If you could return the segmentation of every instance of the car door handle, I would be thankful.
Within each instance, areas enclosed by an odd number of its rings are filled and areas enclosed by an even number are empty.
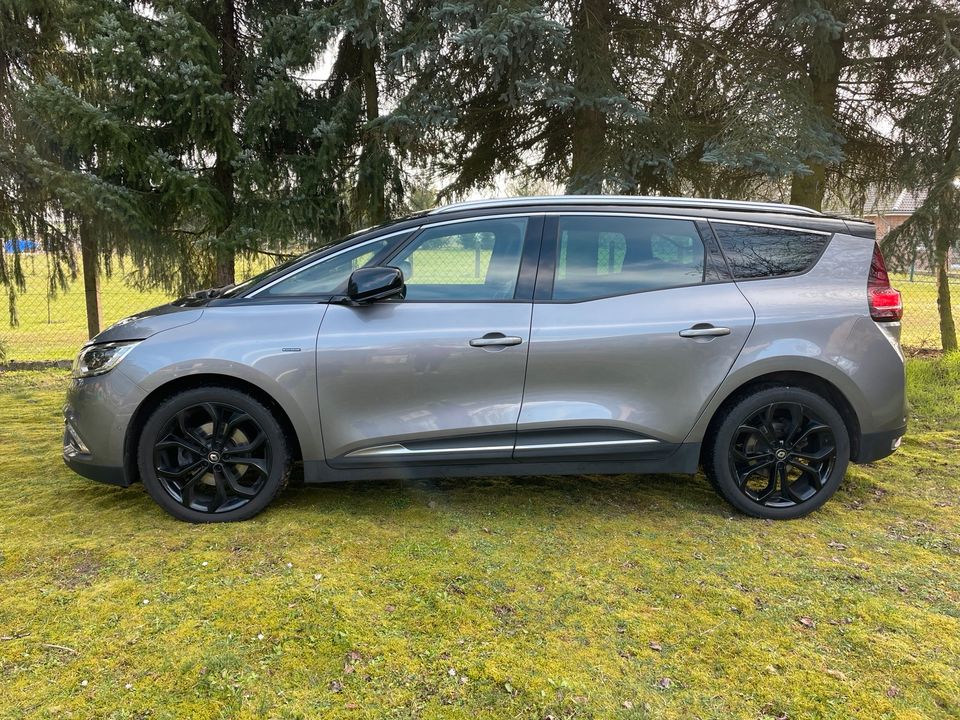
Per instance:
[[[731,333],[730,328],[722,327],[716,327],[705,323],[695,325],[692,327],[679,332],[679,336],[685,338],[695,338],[725,336]]]
[[[488,333],[480,338],[471,339],[468,344],[472,347],[501,347],[518,345],[522,343],[522,338],[517,336],[506,336],[501,333]]]

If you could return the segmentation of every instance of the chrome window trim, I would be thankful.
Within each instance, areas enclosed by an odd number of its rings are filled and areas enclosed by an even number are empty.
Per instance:
[[[251,298],[256,296],[265,290],[306,270],[320,263],[345,253],[367,245],[385,240],[402,234],[415,233],[419,230],[421,226],[408,228],[376,237],[364,242],[355,244],[343,249],[325,256],[295,270],[285,274],[245,296],[247,298]],[[303,297],[304,293],[297,295],[291,295],[288,297]]]

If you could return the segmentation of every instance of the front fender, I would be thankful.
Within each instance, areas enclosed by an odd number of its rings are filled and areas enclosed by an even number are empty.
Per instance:
[[[326,305],[314,304],[207,307],[198,322],[168,330],[141,343],[124,360],[118,368],[148,395],[177,380],[204,375],[234,378],[253,385],[270,396],[287,414],[297,434],[304,460],[320,460],[324,458],[317,399],[316,338]]]

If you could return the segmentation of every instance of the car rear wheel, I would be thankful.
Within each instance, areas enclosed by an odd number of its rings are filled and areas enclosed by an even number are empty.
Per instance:
[[[210,387],[185,391],[170,398],[157,407],[145,424],[139,443],[138,461],[141,478],[149,494],[175,518],[195,523],[236,521],[250,518],[263,510],[286,484],[289,466],[289,458],[283,430],[269,409],[248,394],[228,388]]]
[[[802,517],[823,505],[837,489],[846,471],[850,453],[849,435],[838,411],[823,397],[806,389],[785,387],[768,387],[754,391],[725,410],[714,425],[717,433],[709,440],[704,459],[707,476],[723,497],[742,512],[757,517],[776,519],[788,519]]]

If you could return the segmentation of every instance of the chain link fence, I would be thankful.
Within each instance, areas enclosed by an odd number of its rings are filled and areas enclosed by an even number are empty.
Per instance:
[[[22,259],[27,281],[26,291],[15,295],[16,326],[11,326],[9,310],[0,327],[0,349],[7,362],[59,361],[72,359],[78,349],[88,338],[83,283],[79,277],[64,291],[50,292],[50,267],[43,252],[26,253]],[[936,278],[929,270],[915,268],[913,272],[891,274],[892,283],[903,293],[904,309],[902,343],[909,352],[940,349],[940,336]],[[138,311],[169,302],[174,297],[161,291],[140,291],[130,286],[121,270],[108,277],[102,277],[100,283],[102,327]],[[447,267],[457,266],[454,275],[470,274],[480,283],[490,260],[490,249],[477,242],[476,248],[437,248],[429,264]],[[237,260],[238,281],[266,268],[263,262]],[[950,282],[954,316],[960,323],[960,274]]]

